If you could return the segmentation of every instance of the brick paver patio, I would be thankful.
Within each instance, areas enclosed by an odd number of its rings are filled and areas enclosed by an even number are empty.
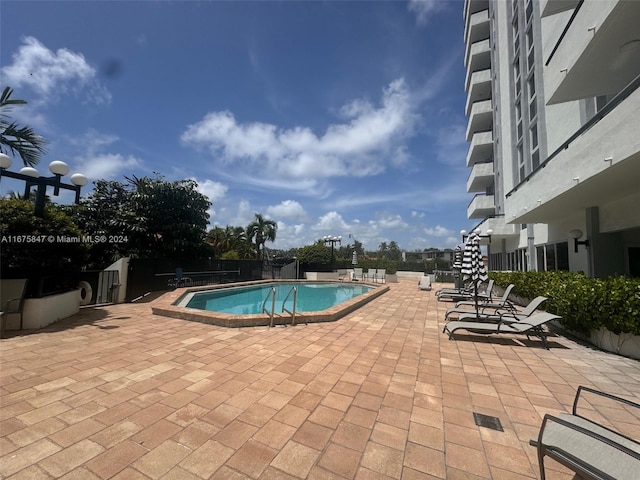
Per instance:
[[[443,312],[453,304],[437,302],[433,292],[417,291],[417,280],[401,279],[386,294],[337,322],[290,327],[230,329],[152,315],[150,304],[130,304],[84,309],[79,314],[42,331],[1,340],[0,478],[7,479],[343,479],[538,479],[536,452],[527,442],[537,434],[543,414],[570,410],[577,386],[588,385],[639,401],[640,395],[640,362],[585,347],[565,337],[550,337],[551,350],[544,350],[540,341],[492,336],[463,335],[451,342],[442,332]],[[593,406],[604,421],[624,430],[632,427],[615,410]],[[475,425],[472,411],[500,418],[504,433]],[[573,474],[548,460],[549,479],[573,479]]]

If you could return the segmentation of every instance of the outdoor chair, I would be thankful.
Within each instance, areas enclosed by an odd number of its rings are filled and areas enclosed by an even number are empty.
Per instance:
[[[386,283],[386,269],[377,269],[375,276],[375,280],[377,284],[379,278],[381,281],[381,283]]]
[[[377,269],[373,269],[369,268],[367,274],[367,278],[371,280],[371,281],[375,281],[376,276],[377,272]]]
[[[351,280],[352,276],[350,271],[346,269],[339,269],[337,270],[338,280],[340,281]]]
[[[4,337],[4,331],[10,316],[17,315],[19,318],[18,329],[22,331],[23,325],[23,312],[24,302],[28,280],[26,279],[2,279],[0,291],[0,337]]]
[[[431,280],[430,276],[423,276],[420,280],[418,284],[418,289],[423,290],[430,291],[432,289]]]
[[[450,300],[457,300],[464,299],[473,300],[475,296],[475,292],[473,288],[462,291],[453,289],[453,290],[438,291],[437,300],[449,299]],[[492,294],[494,283],[494,279],[489,279],[487,283],[486,287],[483,291],[479,291],[477,295],[479,300],[485,302],[492,302]]]
[[[511,283],[505,290],[501,298],[494,302],[482,302],[478,303],[479,313],[483,314],[487,313],[487,310],[492,310],[494,314],[502,310],[506,311],[515,312],[516,310],[515,306],[509,299],[510,292],[515,287]],[[470,309],[460,307],[467,306],[475,307],[476,305],[475,301],[469,300],[457,302],[455,308],[448,309],[445,314],[445,320],[447,320],[449,316],[453,314],[457,316],[472,313]]]
[[[458,314],[458,320],[463,321],[468,321],[479,320],[487,322],[499,322],[503,320],[517,321],[521,321],[525,320],[535,313],[538,308],[547,300],[547,297],[539,296],[529,302],[529,304],[521,310],[517,311],[512,311],[508,310],[502,311],[497,310],[494,313],[484,314],[477,313],[469,310],[463,314]]]
[[[445,324],[443,333],[448,333],[449,339],[453,340],[453,334],[458,330],[466,330],[472,333],[485,334],[517,334],[526,335],[528,339],[533,335],[540,338],[545,348],[549,349],[546,337],[546,333],[542,327],[547,323],[562,317],[545,312],[539,312],[532,315],[525,320],[520,321],[512,319],[505,319],[497,323],[490,322],[456,321],[451,321]]]
[[[354,267],[353,272],[352,280],[357,281],[361,281],[364,279],[363,268],[355,268]]]
[[[606,406],[617,412],[617,420],[628,422],[632,425],[638,423],[640,404],[606,393],[580,385],[575,397],[571,414],[562,413],[558,416],[545,414],[537,439],[530,440],[531,446],[536,446],[541,480],[546,480],[544,457],[548,456],[578,474],[581,478],[619,480],[635,480],[640,478],[640,441],[627,436],[588,418],[591,407],[577,411],[583,392],[600,397],[597,401],[583,400],[588,405]],[[635,425],[635,433],[640,432],[640,425]],[[619,417],[624,414],[624,420]]]

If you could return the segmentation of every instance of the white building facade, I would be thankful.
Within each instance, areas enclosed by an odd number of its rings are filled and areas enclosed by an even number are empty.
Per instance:
[[[466,53],[465,57],[469,148],[466,161],[471,170],[466,191],[476,194],[468,206],[467,217],[478,220],[477,228],[483,233],[492,232],[488,247],[490,269],[496,270],[560,270],[583,271],[589,276],[629,275],[640,276],[640,18],[640,0],[465,0],[464,11]]]

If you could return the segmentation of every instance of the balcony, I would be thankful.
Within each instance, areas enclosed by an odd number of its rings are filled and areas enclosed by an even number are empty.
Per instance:
[[[477,163],[486,163],[490,161],[493,155],[493,136],[491,131],[485,132],[478,132],[473,135],[467,155],[467,167],[471,167]]]
[[[609,112],[605,106],[602,118],[595,117],[593,122],[575,133],[568,142],[562,145],[536,170],[506,195],[505,210],[508,222],[525,223],[549,223],[555,220],[584,214],[585,209],[592,206],[617,204],[624,205],[624,201],[638,194],[638,179],[640,175],[640,145],[637,134],[638,114],[640,107],[640,80],[628,95]]]
[[[616,94],[640,74],[640,21],[640,1],[608,1],[606,2],[584,2],[566,30],[564,35],[551,50],[545,52],[546,64],[544,73],[545,91],[549,94],[547,104],[554,104],[603,95]]]
[[[552,15],[573,9],[579,4],[580,0],[542,0],[541,15],[543,17]]]
[[[471,76],[476,72],[483,70],[487,70],[491,69],[491,50],[484,48],[489,42],[489,40],[483,40],[480,44],[476,46],[476,51],[471,57],[464,80],[464,91],[468,93],[471,82]]]
[[[485,192],[487,188],[493,184],[494,180],[494,175],[493,162],[488,163],[479,163],[474,165],[468,178],[467,183],[467,193],[478,192]]]
[[[486,63],[488,58],[490,63],[490,59],[491,51],[489,38],[473,43],[467,45],[464,61],[465,68],[474,71],[478,70],[477,64],[481,63]]]
[[[471,141],[472,136],[476,133],[482,131],[488,131],[492,130],[493,120],[492,100],[485,100],[473,103],[469,117],[466,133],[466,140]]]
[[[467,210],[467,218],[472,219],[484,218],[495,214],[495,201],[493,195],[476,194],[470,203]]]
[[[471,76],[465,108],[465,115],[470,116],[473,103],[492,99],[491,70],[481,70],[483,71],[474,72]]]
[[[471,15],[469,22],[466,24],[465,29],[464,38],[465,44],[477,42],[489,38],[490,32],[490,27],[488,10],[482,10]]]
[[[487,10],[489,7],[489,0],[467,0],[464,5],[463,12],[463,17],[465,21],[471,16],[476,13],[482,10]]]

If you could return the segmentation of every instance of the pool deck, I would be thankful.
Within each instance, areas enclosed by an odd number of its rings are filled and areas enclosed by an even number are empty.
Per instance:
[[[338,321],[286,327],[227,328],[154,315],[150,303],[85,308],[75,316],[37,332],[14,336],[0,341],[0,477],[4,479],[274,479],[407,479],[495,480],[539,478],[535,450],[527,442],[536,435],[544,414],[569,411],[578,385],[591,386],[638,401],[640,397],[640,362],[603,352],[561,336],[550,336],[550,351],[537,339],[463,334],[451,341],[442,332],[444,311],[453,304],[435,300],[435,291],[418,291],[416,279],[400,279],[388,292]],[[623,420],[620,410],[594,405],[595,413],[605,422],[628,432],[633,426]],[[475,425],[472,411],[500,418],[504,433]],[[548,480],[569,480],[575,475],[551,460],[546,460]]]

